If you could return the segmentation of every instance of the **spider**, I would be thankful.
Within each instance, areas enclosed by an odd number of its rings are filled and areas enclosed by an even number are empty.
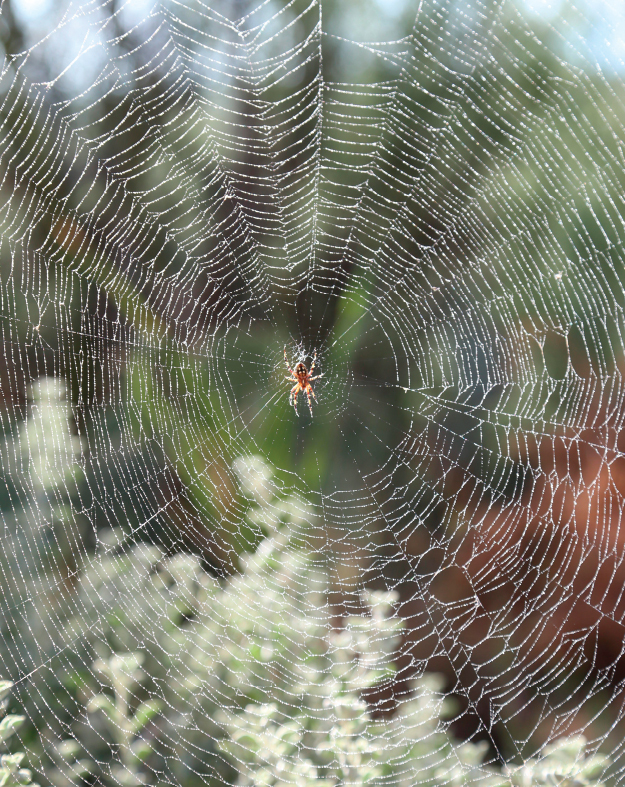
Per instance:
[[[313,390],[310,384],[311,381],[318,379],[324,375],[322,374],[312,376],[315,367],[316,359],[316,351],[315,349],[310,371],[308,371],[305,365],[301,362],[297,364],[294,371],[290,368],[285,347],[284,352],[285,363],[291,376],[284,378],[290,381],[296,383],[291,390],[289,399],[297,414],[297,397],[300,392],[305,393],[308,400],[308,404],[311,416],[313,415],[310,394],[317,401]]]

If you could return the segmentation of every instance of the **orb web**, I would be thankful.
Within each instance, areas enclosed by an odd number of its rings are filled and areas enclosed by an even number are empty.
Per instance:
[[[375,41],[377,4],[351,18],[348,4],[291,1],[130,2],[29,6],[5,2],[0,17],[5,58],[0,80],[2,370],[2,665],[28,720],[21,742],[34,768],[53,784],[299,784],[496,782],[524,778],[562,780],[586,767],[619,779],[623,732],[623,548],[624,444],[623,148],[625,142],[622,64],[594,41],[609,28],[608,9],[571,8],[547,24],[508,1],[398,3],[394,41]],[[310,413],[305,391],[293,407],[289,369],[316,362]]]

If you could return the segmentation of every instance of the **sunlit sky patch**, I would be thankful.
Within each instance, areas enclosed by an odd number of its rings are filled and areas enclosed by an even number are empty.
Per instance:
[[[602,68],[608,67],[621,71],[625,70],[625,3],[621,0],[577,0],[573,2],[566,0],[516,0],[518,4],[529,20],[540,20],[556,27],[568,41],[572,49],[581,53]],[[576,60],[574,55],[570,58]]]
[[[51,9],[53,3],[52,0],[15,0],[12,4],[12,8],[18,20],[23,24],[32,24],[46,15]]]
[[[530,24],[540,22],[555,26],[570,44],[570,51],[562,54],[575,62],[577,53],[599,66],[625,71],[625,0],[523,0],[513,0],[526,16]],[[357,40],[394,40],[404,35],[409,9],[415,8],[415,0],[373,0],[365,14],[361,0],[341,0],[341,14],[335,21],[343,28],[336,33]],[[26,40],[33,43],[57,24],[60,10],[69,6],[77,12],[83,4],[59,2],[55,0],[13,0],[12,7],[16,17],[27,33]],[[143,20],[158,3],[154,0],[127,0],[120,4],[119,12],[125,24],[132,28]],[[80,39],[79,30],[73,28],[72,36],[65,39],[66,48],[72,49],[71,40]]]

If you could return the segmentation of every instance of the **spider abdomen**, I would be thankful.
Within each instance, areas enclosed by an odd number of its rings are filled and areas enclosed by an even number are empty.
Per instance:
[[[315,394],[310,383],[324,375],[320,374],[314,376],[313,373],[315,368],[316,358],[316,351],[314,352],[310,372],[306,367],[304,363],[300,362],[296,365],[293,371],[289,365],[285,346],[284,351],[284,357],[287,368],[291,376],[289,379],[296,383],[291,390],[289,398],[297,413],[297,397],[300,392],[306,395],[311,416],[312,416],[312,408],[311,397],[316,400]]]

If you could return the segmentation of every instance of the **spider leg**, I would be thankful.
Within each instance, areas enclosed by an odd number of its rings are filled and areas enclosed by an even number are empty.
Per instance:
[[[297,398],[299,391],[300,386],[298,382],[291,390],[290,395],[290,401],[293,405],[297,414]]]
[[[312,406],[311,402],[310,395],[312,392],[314,397],[314,392],[313,394],[312,389],[308,384],[305,389],[305,392],[307,396],[309,410],[312,418],[313,414]],[[316,396],[315,399],[316,401]]]
[[[316,349],[315,349],[312,363],[309,374],[309,376],[313,374],[312,373],[315,367],[316,359]]]
[[[286,352],[286,345],[284,348],[284,357],[286,365],[288,370],[295,379],[295,374],[289,365]]]
[[[310,392],[315,400],[315,402],[317,401],[316,398],[314,391],[310,385],[308,385],[307,388]]]
[[[322,373],[317,375],[316,375],[313,377],[309,377],[308,380],[311,381],[318,379],[324,376],[324,374]]]

